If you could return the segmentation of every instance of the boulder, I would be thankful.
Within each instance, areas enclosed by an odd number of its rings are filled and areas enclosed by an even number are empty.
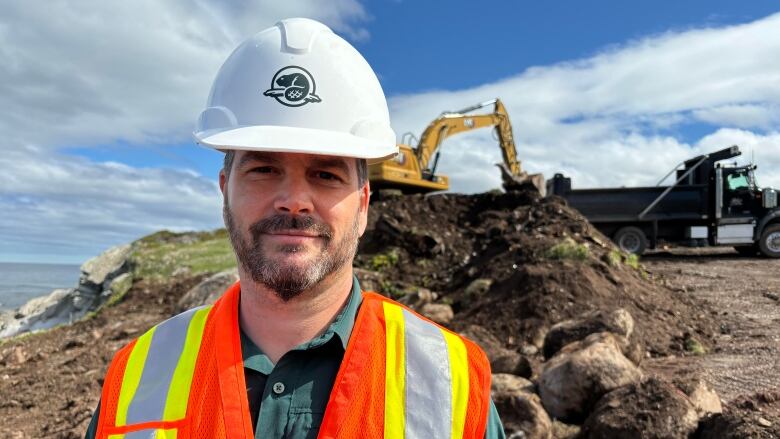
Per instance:
[[[420,309],[427,304],[430,304],[438,298],[438,294],[428,289],[420,287],[417,287],[399,299],[398,302],[417,310]]]
[[[673,385],[656,378],[651,378],[643,382],[631,384],[608,393],[601,399],[583,425],[581,433],[582,438],[616,439],[631,438],[647,439],[676,438],[687,438],[698,428],[699,416],[695,408],[688,398]]]
[[[123,272],[127,271],[127,259],[130,253],[131,247],[130,243],[118,246],[112,247],[101,254],[86,261],[81,267],[81,276],[79,284],[88,287],[101,291],[108,288],[108,283],[115,277]]]
[[[421,314],[442,325],[447,325],[454,319],[454,313],[450,305],[444,304],[427,303],[420,308]]]
[[[540,399],[533,391],[534,387],[530,381],[510,374],[494,374],[492,378],[491,395],[497,409],[501,414],[501,418],[507,437],[514,437],[547,439],[551,438],[551,428],[552,422],[542,406]]]
[[[55,289],[48,295],[32,299],[26,303],[14,313],[4,313],[0,321],[0,338],[9,337],[24,332],[46,329],[64,323],[70,323],[74,317],[73,300],[76,289],[70,288],[68,289]]]
[[[700,416],[716,413],[722,413],[723,410],[721,401],[717,393],[709,387],[701,375],[695,372],[686,374],[682,373],[677,375],[672,379],[672,383],[686,395],[694,406]]]
[[[202,281],[183,295],[176,305],[179,312],[199,306],[214,303],[224,292],[227,288],[238,280],[238,269],[235,267],[213,275]]]
[[[553,439],[576,439],[580,433],[581,429],[580,426],[576,425],[566,424],[558,420],[553,420],[551,431]]]
[[[618,309],[610,312],[599,310],[587,313],[577,318],[560,322],[553,326],[547,333],[544,339],[543,352],[545,358],[549,359],[563,347],[568,344],[583,339],[591,334],[602,332],[610,332],[623,338],[618,339],[621,343],[621,351],[638,366],[644,356],[644,351],[638,336],[635,332],[635,326],[633,318],[629,312],[623,309]]]
[[[634,364],[623,355],[617,336],[607,332],[591,334],[583,340],[567,345],[543,366],[538,385],[542,402],[550,415],[563,421],[577,423],[583,420],[600,397],[610,391],[622,386],[637,382],[642,378],[642,373]]]
[[[488,278],[479,278],[472,281],[460,294],[456,296],[456,300],[461,303],[462,307],[467,307],[484,295],[489,291],[493,283],[493,280]]]
[[[530,378],[533,374],[532,367],[530,362],[527,357],[517,352],[506,349],[498,349],[493,352],[493,358],[490,358],[491,371],[495,374],[498,373],[507,373],[526,378]]]

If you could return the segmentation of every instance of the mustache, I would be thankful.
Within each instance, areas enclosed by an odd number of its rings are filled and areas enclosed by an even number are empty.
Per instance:
[[[317,234],[326,239],[330,239],[333,234],[332,230],[328,225],[318,221],[310,216],[278,214],[258,221],[250,227],[250,231],[255,239],[262,234],[287,230],[299,230]]]

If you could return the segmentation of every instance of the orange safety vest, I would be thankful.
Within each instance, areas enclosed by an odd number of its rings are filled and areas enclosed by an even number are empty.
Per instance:
[[[484,438],[490,398],[490,366],[484,352],[474,343],[434,323],[402,305],[376,293],[363,292],[363,300],[327,405],[318,438]],[[166,439],[213,438],[250,439],[254,437],[245,384],[238,320],[240,285],[236,281],[214,305],[195,308],[160,323],[119,351],[109,367],[103,389],[96,437],[102,439]]]

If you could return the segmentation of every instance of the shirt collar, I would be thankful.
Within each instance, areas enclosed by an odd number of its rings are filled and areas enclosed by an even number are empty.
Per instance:
[[[306,350],[318,347],[327,343],[337,336],[341,346],[345,351],[352,331],[359,307],[362,302],[362,295],[358,279],[353,274],[353,286],[345,306],[339,313],[334,320],[321,335],[296,347],[292,350]],[[240,329],[241,348],[244,366],[265,374],[270,374],[274,366],[270,360],[254,342]]]

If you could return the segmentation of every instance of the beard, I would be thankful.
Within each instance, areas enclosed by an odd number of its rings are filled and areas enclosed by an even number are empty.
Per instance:
[[[236,224],[230,208],[225,197],[223,215],[227,230],[238,261],[255,282],[262,284],[274,292],[282,301],[287,302],[320,283],[326,277],[352,261],[356,253],[359,240],[359,226],[357,213],[350,228],[340,240],[334,241],[332,228],[310,216],[279,214],[258,221],[249,227],[251,242],[245,240]],[[322,242],[321,249],[312,258],[301,263],[289,262],[282,258],[270,256],[264,248],[264,234],[281,230],[297,230],[318,234]],[[307,245],[282,245],[275,248],[286,255],[306,251]]]

